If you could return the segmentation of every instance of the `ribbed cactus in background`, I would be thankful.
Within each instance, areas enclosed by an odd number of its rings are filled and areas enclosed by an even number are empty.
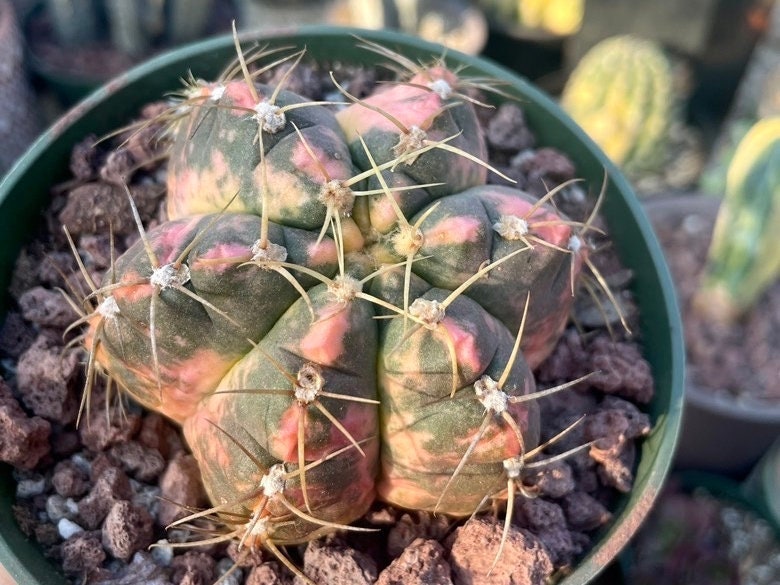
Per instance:
[[[581,29],[585,11],[585,0],[479,0],[478,3],[494,21],[505,27],[519,27],[526,30],[550,35],[565,36],[574,34]]]
[[[775,116],[757,121],[740,142],[729,165],[726,181],[726,190],[717,219],[700,288],[694,300],[695,309],[718,321],[730,323],[751,307],[770,284],[776,281],[780,272],[780,256],[777,252],[777,235],[780,231],[780,117]]]
[[[511,496],[525,458],[539,443],[539,417],[532,369],[551,352],[567,320],[588,249],[584,242],[589,226],[567,220],[550,202],[557,188],[541,201],[515,188],[486,185],[487,150],[468,91],[470,84],[440,63],[424,67],[373,44],[363,44],[409,72],[397,83],[381,84],[370,96],[360,100],[334,80],[347,107],[312,102],[283,88],[254,82],[243,60],[215,82],[192,80],[169,115],[171,141],[167,204],[169,220],[150,230],[120,258],[89,300],[87,345],[91,374],[102,370],[142,403],[181,423],[214,506],[207,514],[229,528],[226,537],[278,551],[277,546],[306,541],[355,521],[378,497],[400,506],[466,517],[492,498]],[[252,53],[252,63],[262,71],[297,62],[303,53]]]
[[[213,0],[46,0],[45,4],[51,24],[59,41],[65,46],[75,46],[98,41],[106,36],[117,49],[126,54],[135,57],[142,56],[156,43],[162,42],[175,45],[194,40],[208,27]],[[107,29],[108,35],[103,34]]]
[[[672,65],[658,44],[632,35],[625,35],[605,39],[589,50],[575,68],[566,84],[561,97],[561,105],[612,160],[631,176],[659,171],[664,161],[670,130],[676,119],[678,106]]]

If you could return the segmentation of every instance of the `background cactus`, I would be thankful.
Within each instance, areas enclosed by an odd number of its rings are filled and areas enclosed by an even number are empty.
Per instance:
[[[774,251],[774,239],[780,226],[780,117],[774,116],[757,121],[739,143],[728,169],[725,195],[718,214],[700,288],[694,300],[694,307],[714,319],[726,323],[732,322],[753,305],[767,287],[776,280],[780,271],[780,258]]]
[[[670,131],[679,118],[674,71],[671,63],[657,43],[630,35],[623,35],[603,40],[588,51],[569,77],[561,97],[561,106],[572,116],[615,163],[619,165],[630,175],[657,172],[665,161]]]
[[[184,520],[209,517],[227,528],[221,537],[278,551],[276,546],[306,541],[347,525],[364,514],[377,495],[389,503],[463,517],[512,492],[526,454],[540,445],[539,416],[532,368],[549,355],[566,322],[587,251],[587,225],[569,220],[550,202],[556,190],[540,201],[515,188],[486,185],[486,148],[476,118],[470,84],[439,63],[424,68],[370,44],[406,70],[399,82],[381,85],[363,100],[336,84],[349,104],[338,113],[285,90],[286,75],[274,86],[256,83],[243,58],[216,82],[193,80],[166,116],[171,144],[167,219],[143,237],[119,259],[87,300],[85,345],[90,354],[90,378],[99,369],[148,406],[181,423],[214,507]],[[250,59],[262,70],[297,62],[299,54],[256,53]]]
[[[75,46],[93,42],[103,38],[103,31],[107,31],[112,44],[124,53],[133,56],[140,56],[147,52],[154,44],[161,41],[173,44],[179,44],[196,39],[205,29],[209,21],[213,0],[134,0],[130,2],[126,0],[46,0],[46,7],[53,27],[59,41],[65,46]]]

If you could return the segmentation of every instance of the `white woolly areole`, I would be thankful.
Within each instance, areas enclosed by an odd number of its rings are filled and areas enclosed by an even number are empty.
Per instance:
[[[354,203],[355,196],[351,188],[345,185],[339,180],[334,179],[327,182],[323,185],[318,196],[318,201],[324,205],[335,209],[343,216],[348,218],[351,214]]]
[[[509,240],[519,240],[528,234],[529,230],[529,225],[527,221],[519,216],[511,215],[501,215],[499,219],[492,227],[502,238]]]
[[[410,127],[409,133],[401,133],[398,143],[393,148],[393,154],[398,157],[411,153],[424,147],[427,139],[427,133],[416,125]],[[411,155],[403,159],[407,165],[411,165],[415,162],[419,155]]]
[[[515,479],[519,477],[521,472],[523,468],[523,460],[522,456],[516,456],[503,460],[503,466],[509,479]]]
[[[445,318],[445,308],[439,301],[416,298],[408,308],[410,315],[422,321],[428,325],[434,325],[439,323]]]
[[[96,310],[102,316],[107,319],[112,319],[117,317],[120,313],[120,309],[117,303],[115,298],[112,296],[108,296],[99,304]]]
[[[484,375],[474,383],[474,388],[476,395],[487,411],[497,413],[502,413],[507,410],[508,402],[508,396],[499,387],[497,382],[488,376]]]
[[[427,84],[428,88],[438,95],[441,99],[446,100],[450,98],[453,92],[453,88],[446,80],[442,79],[437,79]]]
[[[423,246],[425,241],[423,230],[411,225],[401,227],[397,234],[392,239],[395,252],[402,256],[412,256],[418,252]]]
[[[253,245],[251,249],[253,255],[251,261],[264,263],[279,262],[283,262],[287,260],[288,253],[285,247],[271,242],[266,242],[265,247],[262,247],[261,241],[257,240]]]
[[[222,84],[218,84],[210,90],[209,100],[215,102],[220,100],[223,96],[226,90],[226,86]]]
[[[582,239],[576,235],[572,235],[568,242],[568,249],[574,253],[578,253],[582,247],[583,243]]]
[[[304,404],[308,404],[315,400],[325,384],[319,366],[312,363],[305,363],[298,371],[294,392],[295,398],[300,402]]]
[[[269,517],[264,517],[255,521],[254,519],[250,521],[249,525],[252,527],[249,533],[250,536],[260,538],[267,536],[269,528]]]
[[[171,263],[155,269],[150,277],[150,282],[153,286],[157,286],[164,290],[171,287],[181,286],[190,281],[190,269],[186,264],[182,264],[178,267]]]
[[[338,275],[328,286],[328,292],[333,295],[339,303],[346,304],[355,298],[356,294],[362,291],[362,285],[360,281],[349,275]]]
[[[254,110],[256,112],[253,117],[257,120],[262,129],[270,134],[274,134],[284,128],[286,124],[286,117],[279,107],[264,100],[255,105]]]
[[[285,477],[286,472],[283,464],[276,464],[269,468],[266,474],[261,478],[260,485],[263,490],[264,495],[269,498],[283,491],[285,487]]]

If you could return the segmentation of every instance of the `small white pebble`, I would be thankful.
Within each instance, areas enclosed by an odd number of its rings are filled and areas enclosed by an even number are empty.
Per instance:
[[[63,518],[58,521],[57,526],[58,532],[61,537],[65,540],[77,534],[84,532],[84,529],[79,525],[71,520]]]
[[[171,563],[174,555],[173,548],[167,539],[161,539],[157,541],[156,546],[151,548],[151,555],[155,562],[161,566],[168,567]]]
[[[66,504],[65,498],[57,494],[54,494],[46,499],[46,511],[50,520],[56,522],[64,518],[69,518],[71,515]]]
[[[43,493],[45,489],[45,478],[41,477],[36,479],[26,479],[22,480],[17,483],[16,496],[20,499],[25,499],[34,497]]]
[[[87,474],[90,474],[92,465],[90,461],[81,453],[77,453],[71,457],[71,461],[78,469]]]

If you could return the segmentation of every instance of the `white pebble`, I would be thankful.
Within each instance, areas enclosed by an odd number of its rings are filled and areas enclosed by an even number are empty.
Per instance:
[[[57,494],[54,494],[47,498],[46,503],[46,511],[51,522],[55,522],[70,516],[69,511],[67,507],[65,498]]]
[[[81,526],[70,520],[66,518],[61,518],[57,524],[57,528],[60,536],[65,540],[77,534],[84,532],[84,530]]]
[[[22,480],[17,483],[16,496],[21,499],[30,498],[42,494],[45,489],[45,478],[42,477],[38,479],[26,479]]]
[[[174,555],[173,548],[168,540],[164,539],[157,540],[157,544],[150,549],[151,555],[154,560],[158,565],[168,567],[171,563]]]

